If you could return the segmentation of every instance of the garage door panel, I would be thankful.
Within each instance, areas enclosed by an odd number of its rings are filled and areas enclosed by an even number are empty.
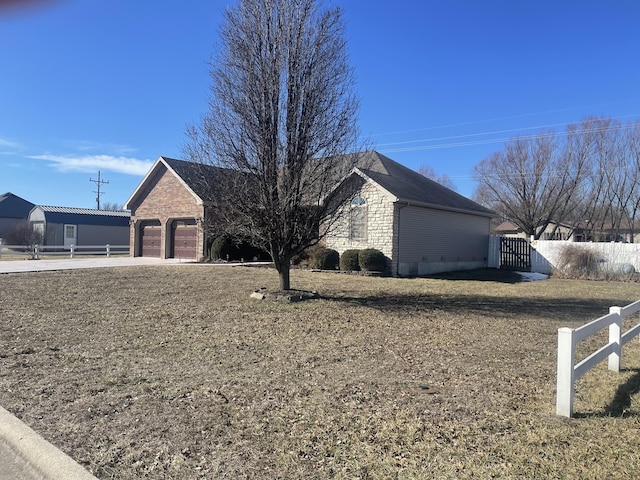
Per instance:
[[[154,225],[144,225],[141,230],[141,256],[146,257],[155,257],[159,258],[161,255],[161,227]]]
[[[191,224],[180,222],[174,225],[173,234],[173,254],[174,258],[183,258],[196,259],[197,257],[198,232],[196,226]]]

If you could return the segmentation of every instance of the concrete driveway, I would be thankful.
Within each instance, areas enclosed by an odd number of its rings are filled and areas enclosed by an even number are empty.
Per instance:
[[[147,257],[114,257],[70,258],[66,257],[57,259],[27,260],[0,260],[0,274],[5,273],[31,272],[94,268],[134,266],[147,265],[188,264],[195,264],[191,261],[176,259],[163,259]]]

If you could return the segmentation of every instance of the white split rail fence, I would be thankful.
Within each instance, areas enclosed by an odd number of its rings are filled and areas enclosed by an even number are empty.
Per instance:
[[[63,246],[45,246],[37,245],[33,246],[15,245],[7,245],[0,243],[0,258],[4,249],[8,253],[23,253],[31,255],[34,259],[38,259],[41,255],[63,255],[72,258],[77,255],[105,255],[109,257],[114,254],[129,254],[129,245],[79,245],[81,246],[72,245],[67,247]]]
[[[640,322],[623,334],[622,329],[622,323],[624,319],[633,314],[640,311],[640,300],[623,307],[611,306],[608,314],[574,329],[564,327],[558,330],[557,388],[556,409],[557,415],[568,417],[573,416],[574,394],[574,383],[588,371],[608,356],[608,370],[619,372],[622,351],[622,347],[636,336],[640,335]],[[581,342],[609,326],[609,340],[607,344],[591,354],[575,365],[576,346]]]

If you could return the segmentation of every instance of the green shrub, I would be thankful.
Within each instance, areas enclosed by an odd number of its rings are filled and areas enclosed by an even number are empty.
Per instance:
[[[270,254],[259,248],[250,244],[244,240],[241,244],[236,247],[237,252],[235,260],[253,261],[255,257],[256,261],[266,261],[271,260]]]
[[[359,259],[359,250],[354,249],[350,249],[343,252],[340,258],[340,270],[345,271],[356,271],[360,270]]]
[[[237,250],[232,241],[229,237],[224,235],[216,238],[213,242],[210,249],[210,259],[214,261],[219,259],[224,260],[232,260],[236,256]]]
[[[316,250],[313,255],[311,264],[312,268],[324,270],[337,270],[339,263],[339,253],[335,250],[323,247]]]
[[[291,260],[292,265],[296,266],[305,267],[309,267],[314,253],[318,247],[314,245],[314,246],[306,248],[306,249],[294,256]]]
[[[359,251],[358,257],[359,265],[362,270],[368,271],[383,272],[387,270],[387,260],[384,254],[380,251],[376,249],[368,248],[370,249],[364,249]]]
[[[270,254],[261,249],[252,245],[246,240],[239,243],[226,235],[222,235],[214,240],[210,248],[210,259],[214,261],[218,260],[239,261],[253,261],[254,258],[260,261],[266,261],[270,260]]]

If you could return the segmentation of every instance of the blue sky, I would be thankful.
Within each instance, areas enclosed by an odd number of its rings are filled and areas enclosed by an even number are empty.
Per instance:
[[[614,117],[625,123],[640,119],[640,3],[634,0],[594,1],[396,0],[331,0],[345,9],[350,54],[361,102],[360,129],[376,149],[414,170],[425,164],[452,178],[460,193],[470,196],[475,186],[471,176],[473,166],[504,145],[504,139],[547,129],[559,130],[590,115]],[[158,155],[180,158],[187,124],[196,122],[205,109],[208,85],[207,62],[213,50],[224,7],[232,2],[220,0],[43,0],[28,7],[0,7],[0,193],[11,192],[36,204],[95,208],[95,183],[99,169],[104,180],[102,202],[124,204]]]

